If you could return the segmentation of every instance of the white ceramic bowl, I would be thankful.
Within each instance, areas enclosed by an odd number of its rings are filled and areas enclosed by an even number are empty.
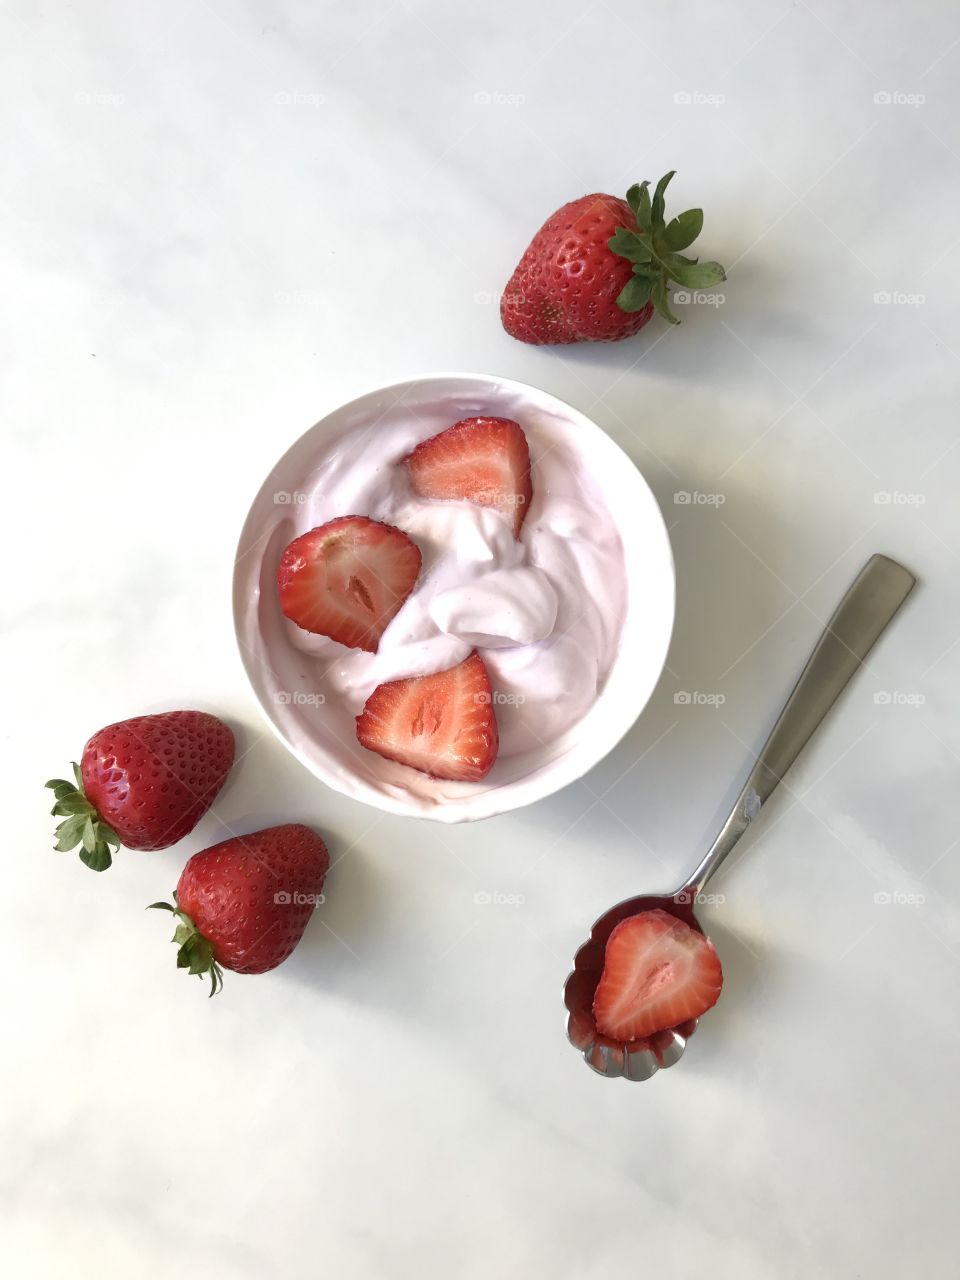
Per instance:
[[[665,525],[654,496],[629,457],[588,417],[549,394],[522,383],[486,375],[456,373],[427,375],[373,391],[329,413],[295,442],[273,468],[252,504],[240,538],[234,575],[234,619],[241,657],[265,717],[281,741],[318,779],[336,790],[385,811],[452,823],[489,817],[540,800],[582,776],[617,744],[645,706],[661,674],[673,626],[675,586],[673,560]],[[590,475],[621,535],[627,581],[627,605],[618,654],[597,700],[551,756],[535,760],[525,772],[522,756],[499,761],[483,783],[444,784],[442,801],[428,804],[394,781],[400,766],[382,762],[394,772],[387,782],[373,774],[371,763],[381,761],[356,743],[353,721],[342,709],[312,706],[282,691],[303,688],[309,658],[292,643],[278,601],[274,577],[282,549],[296,533],[291,521],[278,521],[278,502],[306,487],[311,469],[342,433],[374,424],[388,414],[418,417],[435,412],[440,404],[448,421],[479,414],[524,419],[524,411],[557,419],[581,471]]]

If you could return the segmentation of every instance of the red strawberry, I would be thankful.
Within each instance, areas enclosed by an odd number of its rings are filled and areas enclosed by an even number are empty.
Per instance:
[[[700,1015],[717,1003],[723,982],[720,962],[712,943],[701,933],[676,917],[656,908],[626,918],[615,927],[607,941],[602,975],[594,998],[593,1009],[597,1028],[606,1036],[625,1043],[652,1035]]]
[[[222,987],[222,967],[240,973],[258,974],[274,968],[286,960],[298,944],[319,900],[329,864],[328,852],[321,838],[303,824],[287,824],[227,840],[192,856],[182,871],[174,896],[175,906],[161,901],[150,906],[172,912],[178,921],[173,940],[179,945],[177,965],[193,974],[210,976],[212,996]]]
[[[651,200],[648,181],[629,188],[626,202],[610,195],[592,193],[562,207],[543,224],[522,256],[500,301],[503,326],[512,337],[533,344],[561,344],[582,341],[614,341],[633,335],[648,322],[655,308],[671,323],[678,322],[669,310],[667,284],[671,279],[686,289],[704,288],[726,279],[722,266],[714,262],[700,263],[679,253],[698,237],[703,221],[702,209],[689,210],[665,225],[664,192],[673,172],[661,179]]]
[[[529,448],[523,431],[515,421],[496,417],[476,417],[463,420],[419,444],[405,460],[414,491],[421,497],[436,499],[459,499],[502,510],[512,520],[514,535],[518,536],[532,497]]]
[[[357,717],[357,737],[365,748],[440,779],[479,781],[491,770],[498,751],[498,732],[492,704],[492,692],[485,665],[475,651],[459,665],[432,675],[398,680],[379,685],[368,698],[361,715]]]
[[[225,781],[234,761],[235,743],[232,731],[215,716],[199,711],[178,711],[137,717],[105,727],[93,735],[85,746],[80,767],[73,765],[76,784],[58,778],[47,783],[57,797],[52,813],[66,819],[57,827],[57,850],[66,851],[80,844],[80,859],[88,866],[100,872],[111,865],[111,846],[151,851],[171,846],[190,832],[208,809]]]
[[[278,569],[278,584],[281,607],[285,615],[304,630],[327,636],[344,645],[375,652],[383,632],[404,603],[419,574],[422,553],[402,530],[363,516],[349,515],[332,520],[295,539],[284,550]]]

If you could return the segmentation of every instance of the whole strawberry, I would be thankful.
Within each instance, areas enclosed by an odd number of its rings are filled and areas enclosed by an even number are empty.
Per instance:
[[[188,710],[141,716],[107,726],[93,735],[85,746],[80,767],[73,763],[76,784],[57,778],[46,783],[57,799],[51,813],[64,818],[57,828],[57,849],[64,852],[80,844],[80,860],[98,872],[112,865],[111,849],[157,850],[171,846],[189,833],[209,808],[225,781],[234,761],[235,743],[230,727],[209,713]]]
[[[637,333],[657,310],[668,322],[679,323],[669,309],[668,281],[674,281],[687,291],[709,287],[726,279],[723,268],[716,262],[701,263],[679,252],[692,244],[702,229],[703,215],[700,209],[689,210],[666,224],[664,217],[664,193],[674,171],[661,178],[651,199],[648,181],[630,187],[626,201],[606,194],[587,195],[562,207],[547,220],[534,237],[512,275],[501,299],[501,322],[511,336],[531,344],[563,344],[581,341],[615,341]]]
[[[177,967],[211,980],[211,996],[222,988],[222,969],[251,974],[269,971],[287,959],[299,942],[319,900],[330,860],[324,843],[308,826],[288,824],[233,838],[193,855],[182,871],[172,904],[159,902],[150,906],[172,912],[178,922],[173,939],[178,945]]]

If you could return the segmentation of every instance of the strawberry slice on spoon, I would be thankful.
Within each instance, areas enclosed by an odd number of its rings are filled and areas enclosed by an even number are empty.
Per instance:
[[[326,636],[346,646],[375,652],[383,632],[409,596],[421,568],[421,552],[414,542],[398,528],[363,516],[349,515],[333,520],[298,537],[286,547],[281,557],[277,578],[281,608],[286,617],[306,631]]]
[[[475,651],[457,666],[434,674],[397,680],[379,685],[368,698],[361,715],[357,717],[357,738],[366,749],[440,779],[475,782],[485,777],[495,762],[499,743],[490,682],[483,660]]]
[[[498,417],[472,417],[461,421],[420,443],[405,460],[412,487],[418,496],[433,499],[458,499],[501,510],[512,522],[514,536],[518,537],[532,498],[529,448],[524,432],[516,421]]]
[[[720,960],[711,941],[685,921],[659,908],[627,917],[614,928],[606,944],[603,970],[592,1005],[598,1031],[625,1044],[664,1031],[707,1012],[719,998],[723,981]]]

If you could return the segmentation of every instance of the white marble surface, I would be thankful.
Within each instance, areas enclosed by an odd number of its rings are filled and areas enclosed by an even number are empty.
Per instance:
[[[960,21],[945,0],[770,4],[492,3],[70,3],[8,0],[2,11],[4,162],[0,184],[5,531],[3,772],[7,801],[0,1265],[10,1277],[144,1277],[190,1269],[209,1278],[610,1275],[628,1266],[669,1275],[875,1277],[952,1274],[957,1157],[957,815],[960,552],[957,334]],[[500,373],[542,385],[592,414],[637,460],[668,513],[679,571],[679,615],[668,673],[629,739],[581,784],[514,816],[453,830],[381,815],[324,791],[264,732],[234,651],[228,599],[233,546],[248,503],[272,460],[323,411],[375,384],[443,367]],[[727,990],[678,1068],[636,1087],[595,1079],[564,1041],[559,989],[573,951],[597,912],[638,888],[669,888],[702,848],[831,605],[872,550],[904,559],[923,584],[715,889],[727,898],[709,917],[727,973]],[[688,307],[677,331],[655,323],[628,345],[547,351],[512,343],[490,303],[541,217],[576,194],[625,186],[673,167],[673,207],[705,205],[704,252],[731,267],[722,307]],[[43,784],[107,720],[178,704],[210,706],[242,727],[245,754],[216,810],[179,849],[125,857],[103,878],[51,850]],[[232,980],[214,1003],[175,969],[166,925],[141,907],[172,888],[184,857],[224,834],[287,818],[315,823],[336,857],[326,905],[291,962],[269,978]],[[480,891],[523,896],[522,906],[476,905]],[[680,691],[723,695],[723,705],[674,703]],[[674,503],[682,491],[723,495],[723,505]]]

